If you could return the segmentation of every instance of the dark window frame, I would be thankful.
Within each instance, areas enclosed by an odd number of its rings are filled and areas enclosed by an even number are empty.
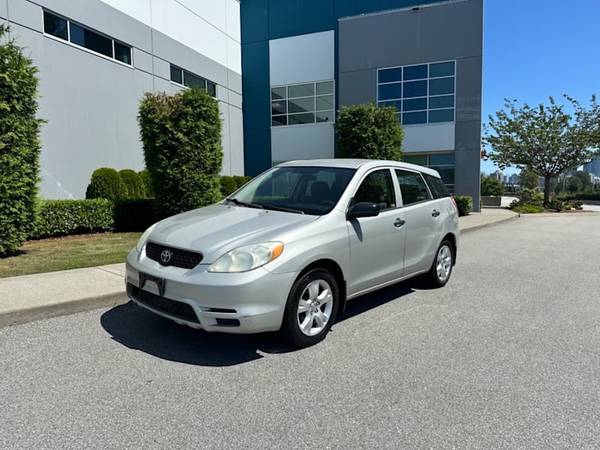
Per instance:
[[[205,91],[211,96],[216,98],[217,83],[205,78],[174,64],[170,63],[170,81],[178,86],[188,88],[193,87],[197,87]],[[186,76],[195,78],[203,82],[203,86],[191,85],[186,83]],[[181,81],[174,79],[174,72],[178,72],[181,79]]]
[[[400,195],[402,200],[402,208],[409,207],[422,204],[434,200],[433,194],[422,173],[421,172],[403,168],[394,168],[394,174],[396,177],[398,183],[398,187],[400,191]],[[428,199],[418,201],[407,204],[405,202],[404,195],[402,191],[402,185],[398,179],[400,171],[408,174],[415,175],[421,180],[427,191],[428,195]]]

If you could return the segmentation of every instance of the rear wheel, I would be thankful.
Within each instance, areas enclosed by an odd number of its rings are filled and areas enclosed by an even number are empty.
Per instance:
[[[435,288],[444,286],[448,281],[452,273],[453,265],[453,249],[452,244],[446,240],[441,243],[439,247],[432,265],[429,271],[424,278],[428,285]]]
[[[282,328],[282,334],[290,344],[296,347],[304,347],[312,345],[324,339],[330,329],[337,314],[339,305],[339,288],[335,277],[328,271],[324,269],[314,269],[301,276],[293,285],[288,298]]]

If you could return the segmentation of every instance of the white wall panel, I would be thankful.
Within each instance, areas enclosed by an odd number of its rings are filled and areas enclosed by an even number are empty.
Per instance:
[[[334,31],[329,31],[273,40],[269,41],[270,75],[270,82],[272,86],[323,80],[334,79],[335,71],[334,63],[335,59],[335,44]]]
[[[272,161],[283,161],[303,159],[330,158],[334,158],[334,128],[333,124],[316,124],[312,125],[304,125],[281,127],[273,127],[271,131]]]
[[[446,150],[455,150],[455,123],[440,123],[438,124],[412,125],[404,127],[404,132],[403,151],[408,152],[424,152]]]

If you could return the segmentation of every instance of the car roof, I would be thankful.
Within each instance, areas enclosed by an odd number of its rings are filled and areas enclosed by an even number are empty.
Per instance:
[[[382,160],[354,159],[332,158],[334,159],[314,159],[289,161],[278,164],[276,167],[295,167],[310,166],[342,168],[348,168],[353,169],[366,168],[368,169],[381,166],[387,166],[415,170],[435,176],[439,177],[438,171],[422,166],[398,161]]]

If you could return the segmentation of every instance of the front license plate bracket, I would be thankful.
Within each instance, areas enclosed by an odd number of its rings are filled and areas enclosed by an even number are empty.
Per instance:
[[[166,280],[162,278],[156,277],[139,271],[139,288],[143,290],[147,281],[153,282],[157,287],[160,296],[163,297],[165,292],[166,286]]]

